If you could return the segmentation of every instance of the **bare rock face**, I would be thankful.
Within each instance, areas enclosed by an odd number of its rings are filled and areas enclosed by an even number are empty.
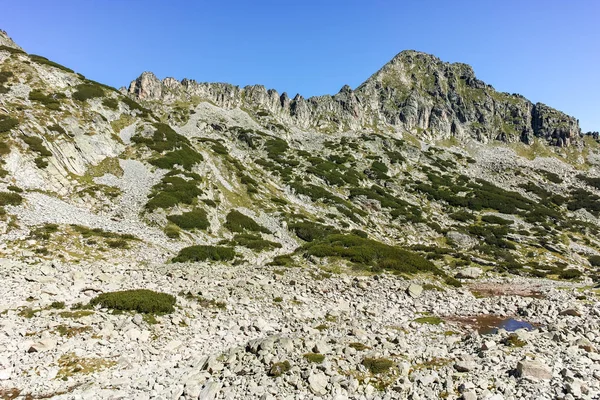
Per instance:
[[[535,137],[544,138],[548,143],[559,146],[567,146],[579,139],[580,131],[578,120],[543,104],[534,104],[520,95],[497,92],[493,87],[477,79],[472,68],[468,64],[443,62],[435,56],[414,51],[403,51],[394,58],[355,90],[346,85],[337,94],[307,98],[297,95],[291,101],[288,96],[258,85],[241,88],[223,83],[201,83],[186,79],[180,82],[170,77],[160,81],[151,73],[145,72],[129,86],[129,94],[141,100],[156,100],[169,103],[194,96],[211,101],[220,107],[229,108],[242,107],[259,112],[268,112],[283,123],[327,133],[351,130],[388,128],[416,132],[425,139],[473,138],[482,142],[494,141],[531,143]]]

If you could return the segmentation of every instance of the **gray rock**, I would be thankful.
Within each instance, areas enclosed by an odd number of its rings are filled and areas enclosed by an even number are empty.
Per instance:
[[[417,298],[421,296],[423,291],[423,287],[419,285],[415,284],[410,284],[408,288],[407,289],[407,293],[410,297]]]
[[[539,361],[532,360],[534,361],[522,360],[517,365],[517,372],[518,376],[525,378],[534,379],[547,380],[552,379],[552,369],[546,365]]]

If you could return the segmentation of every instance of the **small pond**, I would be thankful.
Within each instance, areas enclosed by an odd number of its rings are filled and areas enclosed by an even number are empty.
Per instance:
[[[536,329],[535,325],[526,321],[508,317],[489,314],[476,316],[464,317],[455,316],[446,318],[446,321],[457,323],[461,325],[466,326],[478,331],[481,334],[493,334],[497,333],[499,329],[503,329],[509,332],[513,332],[519,329],[531,330]]]

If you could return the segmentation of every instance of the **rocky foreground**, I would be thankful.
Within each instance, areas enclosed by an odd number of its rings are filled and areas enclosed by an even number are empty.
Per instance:
[[[446,288],[426,279],[409,281],[393,275],[359,276],[326,273],[319,269],[210,264],[128,265],[96,264],[26,263],[2,259],[0,263],[2,305],[0,309],[0,398],[113,399],[380,399],[401,398],[421,399],[442,398],[485,399],[592,399],[600,396],[600,322],[600,308],[595,290],[578,283],[489,275],[465,281],[463,289]],[[134,288],[145,288],[177,295],[176,312],[158,317],[128,313],[117,314],[105,309],[77,309],[76,303],[86,304],[99,293]],[[480,334],[477,329],[497,320],[492,316],[511,317],[532,323],[536,329]]]

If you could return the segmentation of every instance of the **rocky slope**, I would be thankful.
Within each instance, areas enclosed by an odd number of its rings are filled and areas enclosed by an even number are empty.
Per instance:
[[[598,274],[600,262],[600,146],[592,136],[580,137],[576,120],[546,106],[498,92],[476,79],[465,64],[446,64],[427,54],[403,52],[354,91],[345,86],[338,95],[295,100],[262,88],[159,79],[146,72],[125,92],[101,84],[43,57],[26,53],[3,33],[0,37],[0,273],[1,277],[0,346],[10,351],[0,354],[0,398],[60,398],[287,399],[319,397],[329,399],[429,398],[500,399],[533,398],[597,398],[600,393]],[[493,327],[506,318],[531,323],[513,333],[511,326],[484,334],[483,323]],[[122,294],[114,292],[143,288],[168,294]],[[113,303],[101,303],[102,295],[117,296]]]

